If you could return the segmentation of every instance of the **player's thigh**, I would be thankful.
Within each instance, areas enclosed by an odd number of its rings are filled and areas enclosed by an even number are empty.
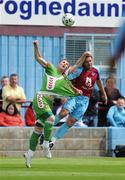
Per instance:
[[[43,128],[41,124],[37,125],[39,124],[37,122],[35,126],[34,125],[34,130],[37,134],[41,134],[43,132]]]
[[[74,111],[71,112],[70,115],[71,116],[77,120],[81,120],[84,114],[87,109],[89,102],[89,98],[85,96],[80,96],[82,97],[78,97],[76,100],[75,108]]]
[[[43,97],[41,98],[35,97],[33,103],[33,108],[35,113],[36,121],[40,123],[44,126],[45,121],[50,117],[54,115],[53,114],[51,107],[45,97],[44,99]]]
[[[69,114],[74,111],[76,104],[76,97],[71,97],[73,98],[69,98],[63,106],[63,109],[68,110],[66,111],[70,113]],[[67,112],[67,114],[68,114],[68,113]]]

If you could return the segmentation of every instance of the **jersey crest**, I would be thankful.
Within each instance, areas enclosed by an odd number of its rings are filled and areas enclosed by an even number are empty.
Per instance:
[[[86,77],[85,82],[86,87],[92,87],[92,79],[90,77]]]

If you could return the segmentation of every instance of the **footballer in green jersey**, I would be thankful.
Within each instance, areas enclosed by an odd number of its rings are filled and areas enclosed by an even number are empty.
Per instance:
[[[58,71],[58,69],[51,64],[48,64],[48,65],[45,70],[45,74],[42,86],[40,91],[36,93],[35,97],[33,101],[33,105],[36,115],[36,119],[39,119],[39,124],[41,120],[42,125],[44,120],[45,123],[45,119],[49,117],[49,116],[53,114],[51,108],[52,110],[52,98],[49,96],[55,95],[69,97],[75,96],[77,95],[73,88],[72,87],[71,82],[63,75]],[[67,60],[62,60],[62,62],[65,61]]]
[[[45,157],[50,158],[51,158],[51,153],[49,147],[49,142],[51,135],[52,129],[54,122],[55,117],[54,116],[51,109],[52,109],[52,101],[50,97],[50,96],[54,95],[58,95],[67,97],[71,97],[79,95],[81,92],[71,84],[71,82],[67,79],[65,75],[64,75],[69,66],[69,62],[65,59],[61,60],[58,65],[57,68],[52,65],[42,58],[39,52],[38,43],[38,41],[34,41],[34,48],[35,58],[38,63],[45,69],[45,75],[42,86],[40,90],[35,96],[33,102],[33,106],[36,118],[36,122],[34,130],[31,136],[30,141],[29,149],[24,155],[26,161],[26,165],[28,168],[31,167],[31,162],[34,152],[36,149],[38,142],[39,137],[44,129],[44,141],[42,146],[44,154]]]

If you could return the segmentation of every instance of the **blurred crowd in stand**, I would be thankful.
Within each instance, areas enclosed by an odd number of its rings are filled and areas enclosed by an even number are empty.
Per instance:
[[[16,74],[11,74],[10,77],[4,76],[1,79],[1,87],[2,87],[0,92],[1,92],[0,96],[1,100],[1,104],[0,121],[0,126],[24,126],[24,120],[22,120],[20,113],[22,103],[25,103],[26,101],[26,97],[24,91],[22,87],[18,85],[18,75]]]
[[[119,127],[125,127],[125,100],[119,90],[116,86],[116,80],[115,78],[111,76],[106,79],[105,84],[105,89],[108,99],[108,103],[104,105],[103,97],[101,93],[98,89],[94,88],[91,95],[88,108],[82,119],[75,123],[74,127],[106,127],[110,126]],[[4,76],[1,77],[0,102],[0,126],[34,126],[35,122],[35,115],[32,106],[32,102],[26,100],[26,96],[22,87],[18,85],[18,75],[16,74],[11,74],[10,77]],[[59,114],[60,111],[67,99],[66,98],[62,98],[56,97],[53,102],[53,111],[54,115]],[[28,102],[28,106],[24,106],[25,108],[25,113],[23,119],[21,116],[20,112],[22,104],[26,104],[24,103]],[[68,116],[64,117],[66,118],[61,119],[61,121],[55,126],[59,126],[62,124],[66,121]]]

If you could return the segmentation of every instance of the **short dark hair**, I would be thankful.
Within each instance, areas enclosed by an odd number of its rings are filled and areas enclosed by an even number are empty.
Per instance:
[[[2,76],[0,80],[2,81],[2,79],[4,79],[8,78],[9,80],[8,76],[4,76],[6,75]]]
[[[65,61],[69,62],[68,59],[64,58],[63,57],[60,61],[59,59],[59,63],[65,60]]]
[[[5,75],[0,78],[3,79],[8,78],[8,76],[5,76]]]
[[[10,78],[14,76],[18,76],[17,77],[19,76],[15,73],[14,73],[10,75]]]

